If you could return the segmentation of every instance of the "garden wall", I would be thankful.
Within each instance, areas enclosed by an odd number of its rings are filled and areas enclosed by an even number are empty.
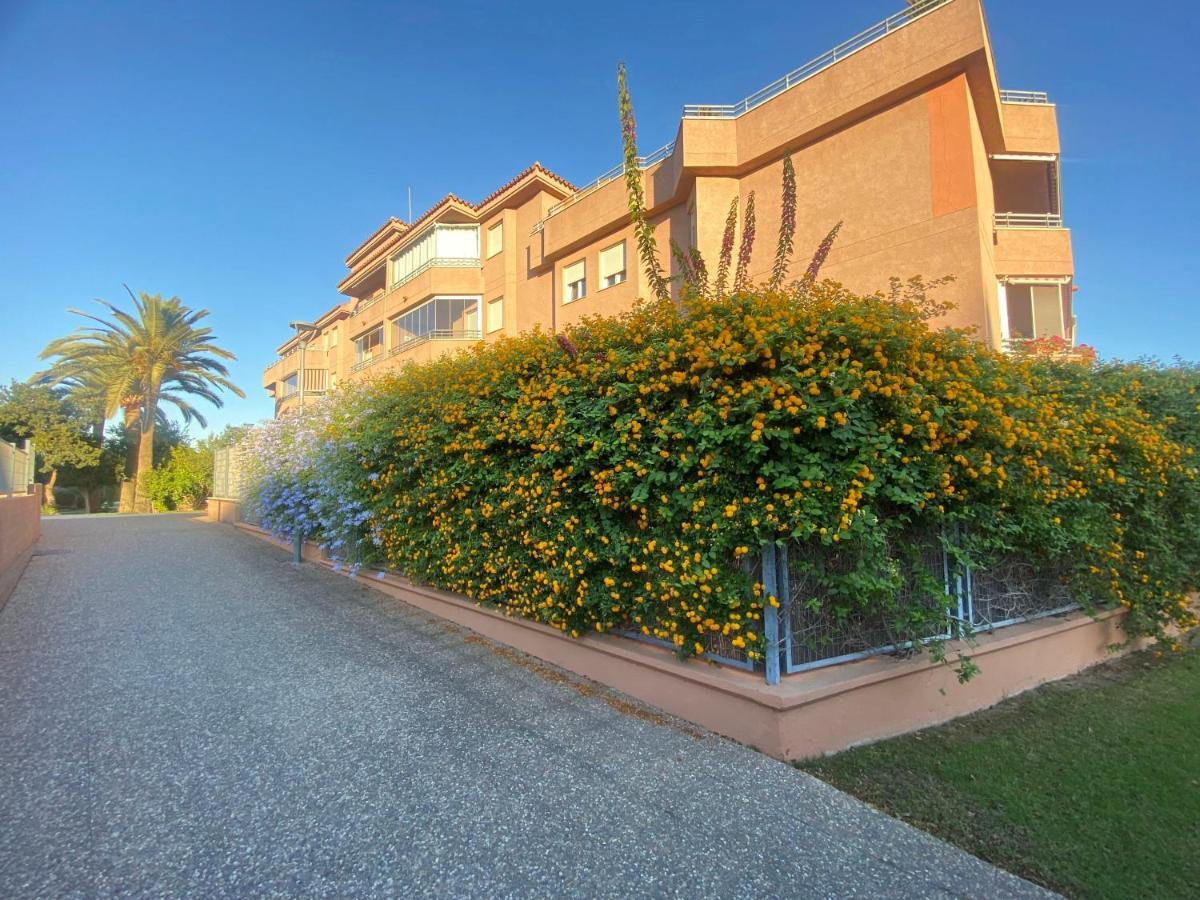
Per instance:
[[[474,604],[457,595],[419,585],[390,574],[381,579],[362,577],[362,583],[501,643],[622,692],[659,709],[784,760],[804,759],[933,725],[988,706],[1040,684],[1067,676],[1112,657],[1109,647],[1124,640],[1120,627],[1121,612],[1103,614],[1095,619],[1077,612],[1030,622],[978,637],[976,645],[962,648],[983,670],[971,682],[959,684],[954,670],[924,654],[908,658],[876,657],[796,674],[771,687],[761,675],[692,659],[680,662],[671,650],[611,635],[591,635],[575,640],[552,628]],[[290,552],[291,547],[252,525],[238,524],[244,531]],[[303,556],[307,562],[331,566],[318,546],[306,543]],[[952,659],[958,646],[950,644],[948,654]]]
[[[41,490],[39,485],[35,493],[4,496],[0,495],[0,608],[4,605],[18,581],[32,555],[34,546],[40,536]]]

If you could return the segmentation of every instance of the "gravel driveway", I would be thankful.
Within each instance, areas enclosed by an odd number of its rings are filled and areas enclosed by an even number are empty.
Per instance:
[[[0,617],[0,893],[5,898],[76,895],[629,896],[1039,896],[1040,890],[881,814],[798,771],[500,647],[316,566],[293,568],[284,552],[238,531],[183,515],[74,517],[46,520],[38,552]]]

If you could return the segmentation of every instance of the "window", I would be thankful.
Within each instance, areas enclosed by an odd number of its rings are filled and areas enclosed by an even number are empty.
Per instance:
[[[381,353],[383,348],[384,332],[382,324],[355,339],[356,357],[356,362],[361,363],[372,359]]]
[[[599,257],[599,264],[601,283],[601,289],[620,284],[626,280],[626,245],[623,241],[613,246],[601,251]]]
[[[293,372],[285,378],[282,383],[282,397],[287,398],[298,391],[298,372]]]
[[[477,225],[451,225],[439,224],[429,228],[403,250],[390,259],[390,284],[394,286],[408,279],[428,265],[438,262],[445,264],[479,263],[479,234]]]
[[[467,339],[480,337],[479,328],[479,312],[480,298],[469,296],[437,296],[392,320],[395,331],[395,343],[398,348],[426,339]]]
[[[487,307],[487,329],[488,333],[494,332],[500,330],[503,326],[504,315],[503,314],[503,297],[498,297],[489,301]]]
[[[586,294],[585,261],[581,260],[563,268],[563,302],[568,303],[583,298]]]
[[[1008,284],[1005,290],[1007,321],[1007,338],[1013,340],[1027,340],[1045,337],[1066,337],[1061,284]]]
[[[503,250],[503,223],[499,222],[489,228],[487,232],[487,254],[488,258],[495,256]]]
[[[324,349],[327,351],[336,348],[338,331],[336,326],[325,333],[325,342]]]

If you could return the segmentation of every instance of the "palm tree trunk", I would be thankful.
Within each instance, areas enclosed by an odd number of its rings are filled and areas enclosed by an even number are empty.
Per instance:
[[[153,470],[153,448],[156,420],[157,398],[154,393],[148,391],[144,400],[144,405],[138,444],[134,507],[134,512],[152,512],[151,504],[145,492],[146,477]]]
[[[140,412],[137,405],[124,407],[124,421],[126,437],[126,453],[124,478],[120,486],[119,511],[124,513],[133,512],[135,508],[135,485],[138,467],[140,424]]]
[[[57,505],[55,501],[54,490],[58,473],[56,468],[49,471],[49,477],[45,487],[44,497],[43,501],[45,505],[51,508],[56,508]]]

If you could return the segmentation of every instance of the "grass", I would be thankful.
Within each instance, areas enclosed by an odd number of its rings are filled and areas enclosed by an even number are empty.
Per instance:
[[[879,808],[1014,873],[1073,897],[1200,897],[1200,653],[1193,649],[1160,657],[1147,650],[1100,666],[1074,678],[1045,686],[953,723],[797,765]]]

